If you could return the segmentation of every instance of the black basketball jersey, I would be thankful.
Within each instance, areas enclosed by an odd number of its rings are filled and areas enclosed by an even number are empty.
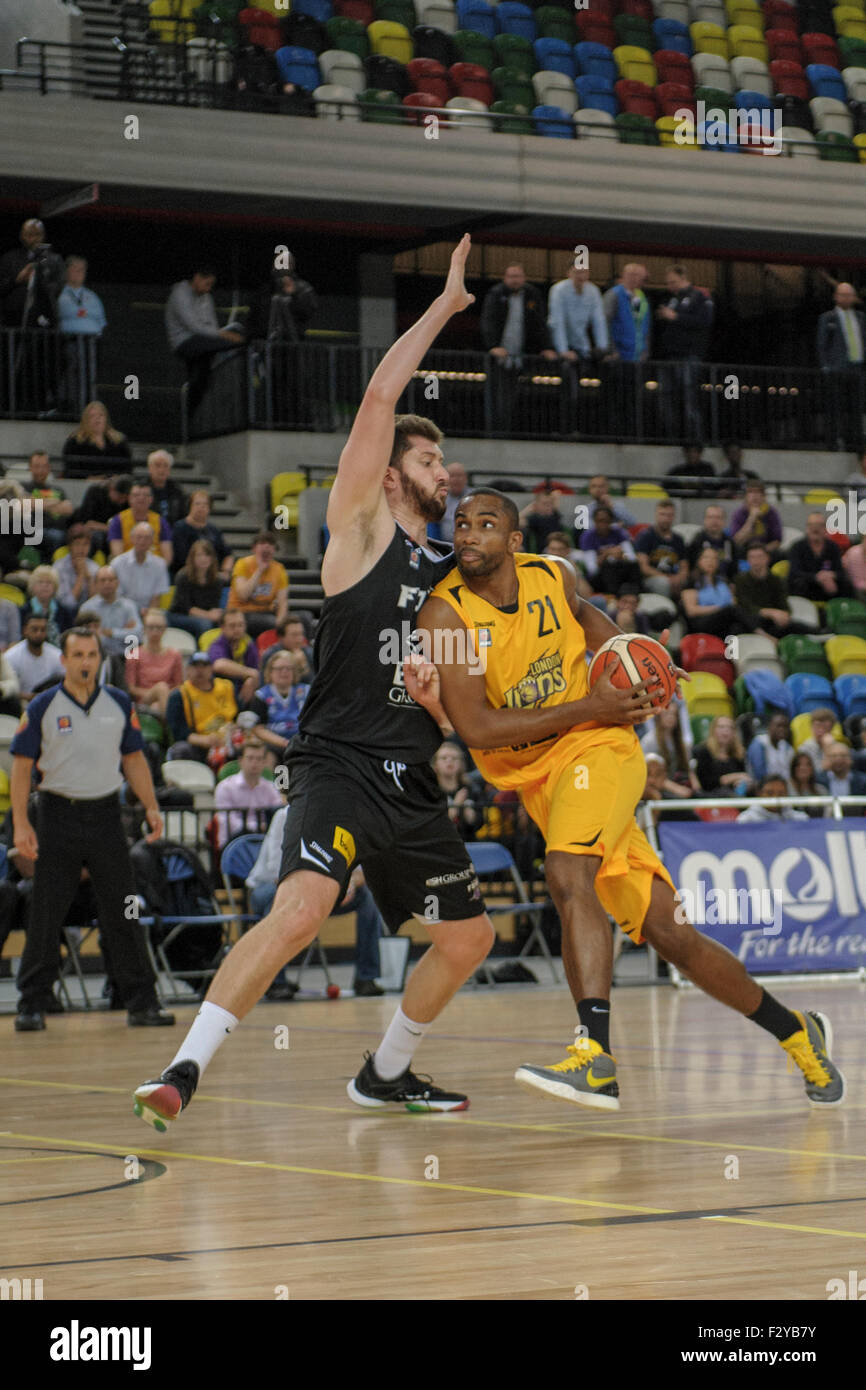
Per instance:
[[[449,548],[442,560],[434,561],[395,523],[394,537],[372,570],[354,586],[324,600],[315,642],[315,675],[299,721],[300,733],[350,745],[369,754],[395,759],[408,765],[429,762],[441,742],[441,733],[427,712],[413,701],[405,688],[402,669],[417,615],[429,592],[453,567],[453,555]],[[427,549],[435,549],[436,543],[427,541]]]

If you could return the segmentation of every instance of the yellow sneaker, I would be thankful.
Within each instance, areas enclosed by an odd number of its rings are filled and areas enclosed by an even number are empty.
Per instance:
[[[804,1074],[806,1094],[812,1104],[837,1104],[843,1102],[845,1091],[845,1081],[842,1074],[832,1061],[829,1054],[832,1047],[832,1029],[828,1019],[822,1013],[811,1011],[805,1014],[792,1010],[795,1016],[802,1024],[801,1029],[779,1044]]]
[[[616,1110],[620,1108],[615,1059],[604,1051],[599,1043],[586,1037],[579,1037],[575,1043],[567,1047],[568,1056],[562,1061],[547,1067],[525,1064],[519,1067],[515,1073],[515,1080],[523,1087],[556,1099],[607,1110]]]

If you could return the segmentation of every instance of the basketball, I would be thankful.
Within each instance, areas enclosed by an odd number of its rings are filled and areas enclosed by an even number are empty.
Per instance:
[[[617,688],[624,689],[643,680],[657,681],[661,686],[661,690],[649,692],[652,704],[658,709],[666,708],[675,692],[678,678],[676,668],[667,650],[654,639],[638,634],[617,634],[602,645],[596,653],[589,667],[588,682],[590,690],[603,671],[614,665],[616,657],[620,658],[620,664],[612,673],[612,682]]]

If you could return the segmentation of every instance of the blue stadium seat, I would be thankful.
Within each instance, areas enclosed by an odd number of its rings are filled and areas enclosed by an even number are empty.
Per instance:
[[[734,101],[738,110],[752,110],[769,111],[773,109],[773,103],[771,99],[756,91],[747,89],[736,91]]]
[[[742,147],[736,140],[726,139],[717,143],[719,132],[717,124],[712,122],[701,122],[698,126],[696,132],[697,141],[701,148],[718,152],[739,153]],[[713,143],[705,143],[704,136],[708,130]]]
[[[315,19],[324,25],[333,15],[333,7],[330,0],[292,0],[292,15],[302,14]]]
[[[693,55],[694,50],[688,26],[680,21],[665,19],[658,19],[653,22],[652,28],[659,49],[665,51],[680,52],[689,58]]]
[[[543,38],[535,41],[534,46],[535,55],[540,70],[560,72],[568,76],[573,80],[576,76],[576,65],[572,46],[563,40],[554,38]]]
[[[503,0],[495,9],[495,16],[498,23],[500,33],[509,34],[528,39],[531,43],[535,41],[537,34],[537,28],[532,9],[527,5],[520,3],[515,0]]]
[[[602,44],[586,41],[575,44],[574,49],[578,73],[582,76],[594,76],[608,79],[612,89],[615,82],[618,78],[618,71],[611,50]]]
[[[847,102],[847,93],[843,79],[839,71],[827,64],[811,64],[806,67],[805,71],[814,96],[835,98]]]
[[[480,33],[492,40],[497,33],[496,10],[484,0],[457,0],[456,9],[458,20],[459,28],[464,31],[468,30]]]
[[[843,717],[847,718],[853,715],[866,715],[866,676],[855,674],[847,674],[839,677],[834,681],[834,688],[837,699],[842,708]]]
[[[577,78],[575,83],[581,108],[585,108],[606,111],[612,118],[618,114],[619,107],[611,83],[605,79],[596,76],[582,75]]]
[[[274,56],[282,82],[289,83],[311,92],[321,85],[321,77],[317,59],[314,51],[294,46],[286,46],[277,50]]]
[[[827,678],[803,672],[788,676],[785,681],[785,686],[790,693],[797,714],[807,713],[814,709],[826,707],[832,709],[836,715],[840,716],[840,709],[833,686]]]
[[[533,109],[532,114],[537,134],[543,136],[568,139],[574,138],[574,126],[571,115],[561,108],[553,105],[538,105]]]

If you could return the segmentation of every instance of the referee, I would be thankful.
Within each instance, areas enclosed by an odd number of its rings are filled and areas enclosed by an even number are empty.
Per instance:
[[[135,892],[127,842],[122,827],[118,793],[124,776],[144,807],[152,842],[162,835],[162,825],[136,714],[128,694],[112,686],[96,685],[102,657],[98,638],[83,628],[70,628],[62,636],[63,682],[33,697],[11,745],[13,760],[11,792],[15,847],[21,855],[35,861],[30,922],[18,977],[20,1000],[14,1029],[19,1032],[42,1031],[60,964],[60,928],[76,892],[83,866],[88,868],[97,904],[101,934],[118,992],[127,1009],[129,1026],[164,1026],[174,1024],[174,1016],[160,1009],[142,927],[127,912]],[[35,831],[27,817],[33,765],[37,760],[40,775]]]

